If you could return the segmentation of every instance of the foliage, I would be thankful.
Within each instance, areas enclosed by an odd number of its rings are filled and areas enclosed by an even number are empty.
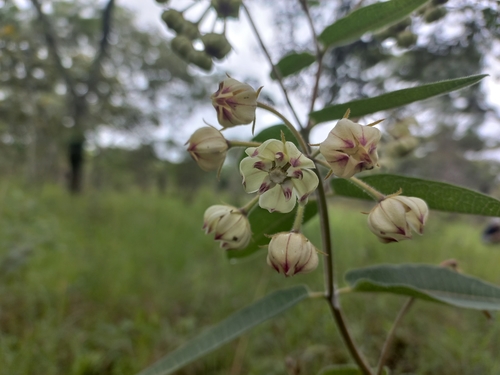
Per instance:
[[[500,287],[447,269],[447,265],[456,267],[454,260],[435,266],[410,264],[397,266],[378,265],[349,271],[345,276],[350,287],[339,289],[336,284],[336,265],[332,241],[329,212],[323,180],[335,174],[332,184],[334,194],[350,197],[370,198],[377,201],[368,214],[368,228],[383,244],[411,239],[413,233],[423,234],[430,208],[459,213],[498,215],[500,201],[479,193],[444,183],[389,175],[380,175],[358,179],[355,175],[379,166],[377,147],[382,136],[376,125],[382,120],[363,126],[350,119],[404,106],[473,85],[485,78],[484,74],[448,79],[397,90],[390,83],[390,76],[384,77],[368,97],[325,106],[314,111],[319,96],[324,56],[345,46],[355,44],[365,33],[385,29],[385,33],[397,32],[399,47],[408,49],[418,39],[408,28],[414,21],[408,15],[418,8],[425,22],[435,22],[447,12],[435,2],[393,0],[386,2],[377,2],[352,9],[316,34],[316,26],[307,1],[298,2],[309,25],[314,53],[290,51],[275,64],[266,47],[247,7],[239,2],[230,3],[235,7],[241,6],[249,19],[254,32],[271,65],[271,77],[279,82],[295,124],[281,112],[257,100],[261,91],[230,77],[221,82],[218,89],[211,97],[219,123],[224,128],[256,123],[255,110],[259,108],[278,116],[288,130],[288,134],[281,130],[284,125],[271,127],[258,134],[249,142],[227,140],[221,143],[222,133],[208,129],[205,133],[215,135],[199,141],[189,140],[188,150],[202,169],[215,169],[229,147],[248,147],[239,167],[245,192],[258,194],[242,207],[215,205],[205,210],[203,227],[207,234],[213,233],[223,248],[242,257],[254,254],[258,246],[267,245],[267,264],[286,277],[314,270],[318,264],[317,252],[311,250],[311,242],[302,232],[303,225],[318,213],[324,269],[324,291],[308,293],[310,298],[321,298],[327,303],[345,345],[358,369],[326,367],[321,373],[359,372],[366,375],[381,374],[388,359],[396,328],[415,300],[420,299],[473,309],[499,309]],[[376,368],[372,367],[353,338],[342,311],[339,294],[358,291],[384,292],[409,296],[410,300],[403,306],[386,338]],[[275,314],[274,298],[279,306],[281,292],[276,292],[236,313],[144,370],[143,374],[168,374],[212,350],[246,330],[247,326],[235,323],[242,316],[250,314],[249,325]],[[316,66],[311,93],[305,99],[309,104],[308,120],[304,123],[297,114],[283,81],[287,77],[298,74],[314,62]],[[310,145],[309,133],[318,123],[340,119],[324,141],[316,145]],[[179,34],[184,31],[171,20],[173,13],[184,21],[183,13],[171,8],[164,12],[164,21]],[[409,136],[409,126],[394,126],[392,136]],[[292,362],[288,372],[296,374],[301,372]],[[309,195],[315,191],[315,204],[308,204]],[[381,60],[380,56],[369,61],[373,66]],[[182,56],[185,52],[179,48],[177,52]],[[210,4],[217,9],[220,3]]]
[[[113,13],[112,28],[109,37],[110,45],[107,55],[101,61],[95,89],[88,93],[89,76],[94,68],[91,64],[100,44],[102,19],[93,1],[81,1],[73,3],[58,1],[47,7],[63,64],[70,75],[78,94],[85,98],[89,112],[82,129],[93,139],[97,131],[102,131],[106,128],[115,128],[127,132],[141,129],[142,141],[148,141],[149,133],[164,117],[170,117],[182,109],[187,113],[190,109],[185,100],[187,89],[193,81],[186,69],[186,65],[170,51],[167,41],[153,31],[141,31],[134,26],[131,13],[118,6]],[[24,167],[31,180],[58,180],[62,174],[62,162],[66,156],[66,144],[73,135],[77,121],[70,105],[70,90],[45,41],[45,31],[39,22],[33,9],[21,9],[11,2],[1,4],[3,16],[0,45],[2,80],[0,99],[0,131],[2,135],[2,152],[10,152],[14,149],[21,150],[22,156],[12,160],[18,170]]]

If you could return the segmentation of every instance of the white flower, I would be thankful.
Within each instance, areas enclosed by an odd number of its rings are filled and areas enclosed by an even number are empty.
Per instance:
[[[372,169],[378,165],[378,156],[376,148],[381,137],[380,131],[375,127],[361,125],[344,118],[339,121],[329,134],[326,140],[320,144],[320,152],[331,167],[333,173],[339,177],[348,178],[361,171]]]
[[[249,221],[246,216],[238,208],[226,205],[215,205],[210,207],[205,211],[203,228],[206,234],[213,232],[215,232],[215,240],[221,241],[221,248],[229,250],[232,249],[243,249],[247,247],[251,239],[252,235]]]
[[[412,238],[412,230],[419,234],[423,233],[424,228],[429,212],[426,202],[419,198],[402,196],[397,195],[388,197],[375,206],[368,215],[368,226],[373,233],[378,236],[380,241],[386,243],[399,241]]]
[[[211,95],[212,103],[217,112],[218,122],[224,128],[232,127],[238,125],[249,124],[255,121],[255,113],[257,105],[257,99],[262,87],[256,91],[249,85],[238,81],[232,78],[228,78],[219,83],[219,88],[215,93]]]
[[[240,172],[243,177],[243,184],[247,193],[257,192],[260,194],[259,203],[260,207],[267,209],[271,212],[275,211],[285,213],[292,211],[298,198],[300,204],[306,204],[309,195],[317,188],[319,181],[318,177],[311,169],[315,168],[314,162],[302,154],[292,142],[287,142],[270,139],[258,147],[251,147],[246,150],[247,157],[240,162]]]
[[[202,170],[207,171],[218,169],[222,166],[226,157],[226,153],[228,149],[228,143],[220,131],[211,126],[208,126],[197,129],[192,135],[188,141],[189,145],[187,150]]]
[[[298,273],[306,273],[316,269],[318,262],[318,257],[316,249],[312,243],[301,233],[287,232],[274,234],[268,246],[268,252],[267,263],[271,266],[278,272],[288,276],[292,276]]]

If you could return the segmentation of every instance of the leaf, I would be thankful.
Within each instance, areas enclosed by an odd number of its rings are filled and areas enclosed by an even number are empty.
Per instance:
[[[500,217],[500,201],[487,195],[465,188],[446,183],[433,181],[410,177],[386,174],[361,177],[360,179],[376,189],[385,194],[391,194],[396,192],[401,188],[405,196],[419,197],[427,202],[429,208],[442,211],[489,216],[496,216]],[[335,194],[347,197],[373,200],[369,196],[356,186],[344,179],[333,179],[331,183],[332,188]]]
[[[319,375],[363,375],[363,372],[355,365],[331,365],[333,366],[328,366],[322,369],[318,374]],[[387,369],[383,369],[382,375],[388,375]]]
[[[317,124],[323,122],[342,118],[347,109],[351,110],[350,117],[358,117],[398,107],[453,91],[475,84],[488,75],[485,74],[477,75],[447,80],[426,84],[419,86],[398,90],[370,98],[357,100],[341,104],[329,106],[317,111],[310,113],[310,118]]]
[[[325,28],[323,32],[318,37],[319,41],[323,43],[326,47],[333,46],[345,45],[358,39],[367,32],[378,30],[396,23],[410,14],[415,10],[426,3],[429,0],[393,0],[391,1],[381,2],[366,6],[356,10],[345,17],[340,19],[333,24]]]
[[[292,52],[281,59],[276,65],[276,69],[278,69],[282,78],[296,73],[305,68],[309,66],[316,61],[316,57],[310,53],[306,52],[300,53]],[[273,80],[277,79],[273,70],[270,75]]]
[[[248,215],[253,234],[252,240],[249,246],[243,250],[230,250],[226,252],[229,259],[246,257],[254,253],[269,243],[270,239],[267,235],[272,235],[279,232],[290,231],[293,225],[298,204],[297,204],[296,208],[289,213],[284,214],[275,212],[271,213],[267,210],[257,207]],[[305,223],[315,216],[317,212],[317,207],[316,202],[311,201],[305,207],[303,223]]]
[[[427,265],[406,264],[402,265],[380,265],[348,271],[345,278],[354,291],[361,292],[385,292],[404,295],[429,301],[440,302],[459,307],[480,310],[500,310],[500,288],[473,277],[464,275],[443,267]]]
[[[138,375],[165,375],[170,374],[191,362],[205,355],[227,343],[263,322],[289,309],[301,301],[308,297],[308,291],[306,287],[302,285],[298,285],[290,288],[277,291],[272,293],[252,304],[238,311],[216,325],[208,329],[181,347],[172,352],[151,366],[140,372]]]

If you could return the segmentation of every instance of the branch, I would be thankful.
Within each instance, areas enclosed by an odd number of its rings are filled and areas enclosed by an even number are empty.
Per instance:
[[[75,89],[75,83],[68,70],[64,67],[62,63],[62,59],[59,53],[58,45],[55,34],[48,19],[41,9],[41,5],[39,0],[31,0],[38,13],[38,16],[42,26],[44,35],[47,42],[48,48],[50,53],[55,61],[58,68],[70,92],[74,99],[78,96]]]
[[[103,11],[102,20],[102,34],[99,46],[99,50],[96,54],[89,73],[88,80],[88,92],[92,91],[97,83],[100,73],[100,65],[103,58],[106,54],[109,43],[109,34],[111,30],[111,24],[112,14],[114,6],[114,0],[109,0],[106,6]]]

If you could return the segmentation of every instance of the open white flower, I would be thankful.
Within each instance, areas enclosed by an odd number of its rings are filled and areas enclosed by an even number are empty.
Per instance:
[[[240,162],[240,172],[243,177],[243,185],[247,193],[257,192],[260,194],[259,203],[260,207],[267,209],[271,212],[275,211],[285,213],[292,211],[298,198],[299,204],[306,204],[309,195],[317,188],[319,181],[318,177],[311,169],[315,168],[314,162],[302,154],[292,142],[288,142],[270,139],[258,147],[251,147],[246,150],[247,157]]]

